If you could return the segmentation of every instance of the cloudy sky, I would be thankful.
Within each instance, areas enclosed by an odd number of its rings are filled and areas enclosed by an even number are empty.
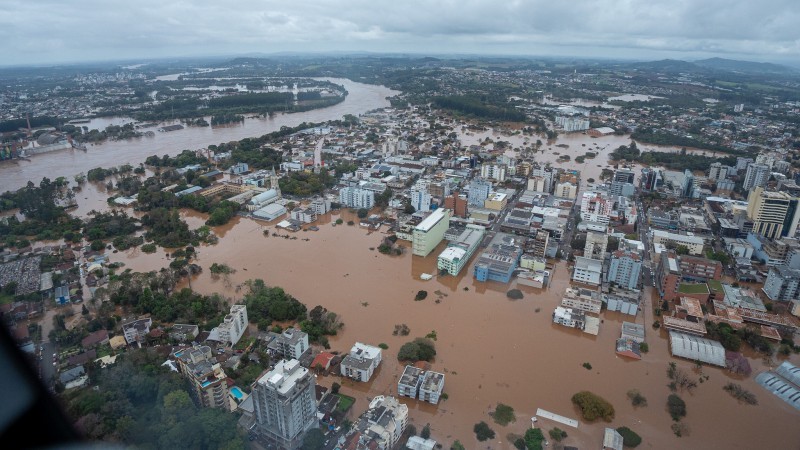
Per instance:
[[[0,65],[41,64],[60,62],[284,52],[339,52],[360,51],[432,54],[459,53],[503,55],[568,56],[640,59],[724,57],[778,62],[800,65],[800,0],[449,0],[431,1],[401,0],[302,0],[288,1],[254,0],[223,1],[191,0],[0,0]]]

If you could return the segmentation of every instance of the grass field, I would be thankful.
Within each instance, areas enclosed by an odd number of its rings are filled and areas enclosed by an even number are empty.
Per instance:
[[[343,413],[345,413],[351,408],[355,401],[355,398],[346,395],[340,394],[336,394],[340,400],[337,406],[337,410]]]

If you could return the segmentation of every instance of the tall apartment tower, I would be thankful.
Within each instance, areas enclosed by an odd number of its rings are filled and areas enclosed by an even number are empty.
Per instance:
[[[768,165],[762,164],[748,164],[743,184],[743,189],[746,191],[750,190],[754,187],[759,186],[765,186],[769,178],[770,173]]]
[[[476,178],[471,181],[469,186],[468,201],[468,205],[482,208],[484,206],[484,202],[489,195],[492,185],[489,181],[481,178]]]
[[[800,200],[784,192],[776,192],[766,191],[761,187],[756,187],[750,191],[748,198],[747,215],[749,219],[753,221],[753,233],[761,235],[771,239],[775,239],[785,236],[794,237],[800,218]]]
[[[293,359],[279,361],[273,370],[269,371],[259,379],[253,389],[255,418],[258,431],[263,438],[278,449],[295,450],[301,446],[303,437],[306,432],[317,425],[315,391],[315,379],[308,369],[301,367],[299,361]]]

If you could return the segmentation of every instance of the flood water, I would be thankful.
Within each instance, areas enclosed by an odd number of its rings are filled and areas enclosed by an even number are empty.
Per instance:
[[[67,150],[32,156],[29,161],[17,160],[0,163],[0,192],[21,187],[30,180],[36,183],[44,177],[54,179],[59,176],[65,176],[71,179],[74,175],[96,167],[111,167],[128,163],[137,165],[151,155],[177,154],[186,149],[195,150],[248,137],[256,137],[278,130],[283,126],[293,127],[305,122],[322,122],[339,119],[346,114],[359,115],[371,110],[389,106],[387,98],[399,93],[382,86],[370,85],[337,78],[324,79],[343,86],[349,92],[343,102],[329,107],[303,112],[288,114],[280,114],[267,118],[247,118],[243,123],[221,127],[190,127],[170,132],[156,132],[155,136],[119,141],[109,141],[94,145],[88,145],[88,151]],[[117,124],[125,121],[118,118],[84,124],[94,129],[101,124]]]
[[[437,249],[428,257],[382,255],[375,250],[384,234],[346,225],[333,226],[329,214],[317,223],[321,230],[295,233],[297,240],[263,236],[263,229],[287,234],[273,226],[242,218],[216,230],[221,238],[217,246],[201,246],[198,261],[205,271],[184,284],[201,293],[219,292],[238,302],[245,292],[236,288],[248,279],[261,278],[269,285],[281,286],[312,309],[317,303],[340,315],[346,327],[330,340],[332,349],[346,353],[355,341],[389,344],[378,372],[369,383],[342,382],[339,377],[320,377],[317,382],[328,387],[334,380],[343,384],[342,392],[358,398],[353,411],[362,412],[371,397],[382,394],[393,395],[402,369],[395,356],[401,344],[435,330],[437,355],[432,369],[446,373],[445,391],[450,397],[436,406],[405,399],[417,430],[430,423],[433,437],[447,445],[457,438],[468,448],[513,448],[507,433],[523,434],[537,408],[580,419],[569,398],[577,391],[588,389],[608,399],[617,409],[613,423],[581,424],[578,430],[568,429],[567,445],[598,449],[605,426],[629,426],[644,438],[643,448],[796,448],[800,440],[799,413],[767,392],[750,379],[740,380],[717,368],[702,368],[711,377],[692,393],[681,394],[687,404],[690,437],[676,438],[670,430],[671,420],[665,407],[668,394],[666,370],[671,360],[699,379],[691,362],[674,360],[669,356],[665,332],[653,331],[649,300],[635,322],[645,324],[650,351],[642,361],[631,361],[615,356],[614,347],[622,321],[632,319],[617,313],[605,313],[598,337],[551,324],[551,314],[568,283],[568,269],[563,263],[557,266],[553,284],[547,290],[520,286],[526,298],[512,302],[504,294],[515,285],[475,282],[470,264],[459,276],[420,281],[421,273],[435,273]],[[152,270],[169,264],[163,251],[149,255],[133,250],[111,256],[136,271]],[[721,389],[731,379],[742,384],[758,396],[759,406],[742,406]],[[518,422],[505,427],[493,424],[488,414],[499,401],[515,408]],[[496,440],[478,444],[471,427],[480,420],[488,421],[498,434]],[[208,269],[212,262],[225,262],[237,271],[228,277],[212,277]],[[647,398],[649,406],[634,410],[625,394],[629,389],[637,389]],[[393,336],[394,325],[406,323],[412,331],[408,337]],[[425,301],[413,301],[417,291],[425,289],[429,294]],[[540,425],[546,430],[559,425],[540,418]],[[762,368],[761,361],[753,358],[754,375]],[[201,223],[205,215],[192,213],[192,222]],[[350,221],[350,213],[344,210],[339,217]],[[584,362],[592,364],[592,371],[581,367]]]

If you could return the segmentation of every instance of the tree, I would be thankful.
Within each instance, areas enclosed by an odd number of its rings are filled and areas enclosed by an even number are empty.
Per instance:
[[[567,433],[556,426],[555,428],[551,429],[548,433],[553,440],[557,442],[559,442],[565,438],[567,437]]]
[[[610,421],[614,418],[615,412],[613,406],[607,401],[601,397],[589,391],[582,391],[573,395],[572,400],[573,403],[580,408],[584,419],[588,421],[592,421],[601,418],[606,421]]]
[[[420,437],[424,439],[429,439],[431,434],[430,429],[430,427],[427,423],[423,428],[420,434]]]
[[[643,407],[647,406],[647,401],[645,397],[636,389],[632,389],[627,392],[627,395],[631,402],[634,407],[639,407],[639,406]]]
[[[454,441],[451,447],[451,450],[465,450],[465,447],[461,444],[459,440],[455,440],[457,441]]]
[[[301,447],[302,450],[321,450],[324,446],[325,440],[325,436],[323,432],[318,428],[313,428],[307,432],[303,438],[303,443]]]
[[[414,362],[419,361],[428,361],[436,355],[435,347],[432,340],[425,338],[417,338],[405,344],[398,350],[398,360],[403,361],[410,361]]]
[[[672,419],[677,422],[682,418],[686,416],[686,405],[682,398],[675,394],[670,394],[668,398],[667,405],[669,413]]]
[[[490,413],[496,423],[502,426],[506,426],[510,423],[517,421],[514,413],[514,409],[510,406],[500,403],[499,402],[494,412]]]
[[[623,438],[623,446],[628,447],[634,448],[641,444],[642,440],[640,436],[629,428],[624,426],[616,429],[616,430]]]
[[[367,217],[368,214],[368,210],[365,208],[359,208],[357,212],[357,214],[358,218],[362,219]]]
[[[473,431],[474,431],[478,440],[482,442],[491,439],[495,439],[495,432],[489,426],[486,422],[482,421],[474,425]]]
[[[339,383],[335,382],[334,382],[331,387],[331,392],[334,394],[338,394],[341,386]]]
[[[525,445],[528,450],[543,450],[544,435],[540,428],[529,428],[526,432],[524,436]]]

